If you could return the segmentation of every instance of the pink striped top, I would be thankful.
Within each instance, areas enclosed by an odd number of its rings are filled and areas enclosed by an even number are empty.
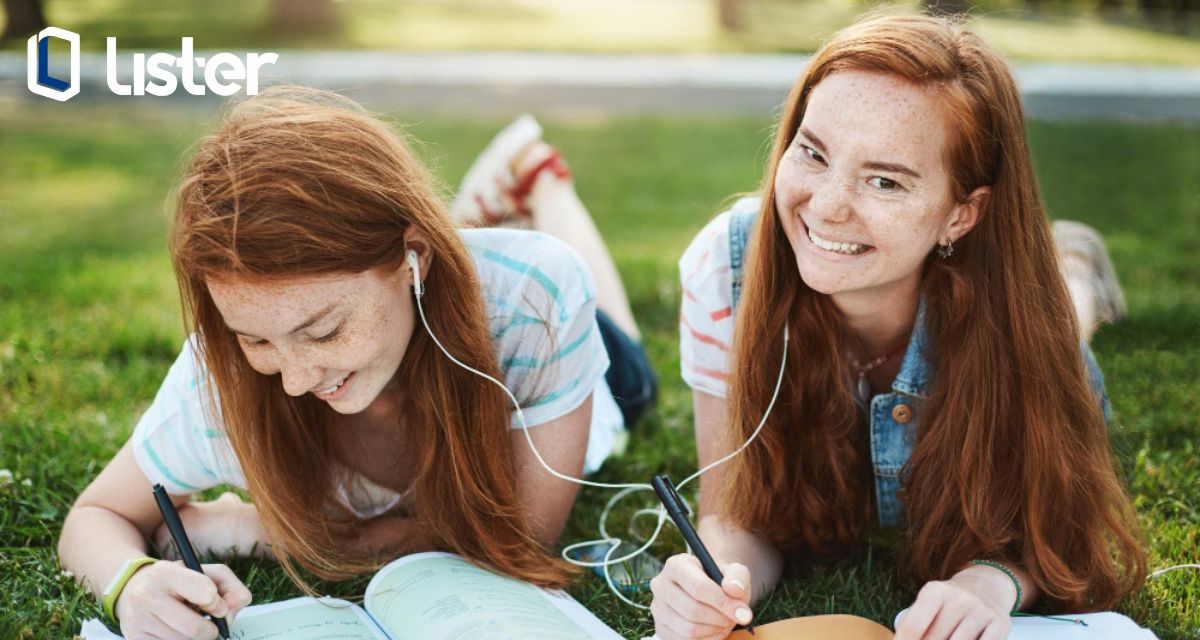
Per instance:
[[[682,292],[680,327],[680,345],[682,377],[692,389],[720,397],[727,396],[730,352],[734,325],[731,306],[731,291],[732,279],[729,250],[729,211],[715,217],[695,237],[679,261]]]

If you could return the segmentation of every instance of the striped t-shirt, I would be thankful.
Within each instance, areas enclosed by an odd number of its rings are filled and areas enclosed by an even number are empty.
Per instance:
[[[596,323],[595,284],[581,257],[563,242],[543,233],[502,229],[475,229],[460,231],[477,268],[494,349],[506,385],[521,404],[528,426],[544,424],[568,414],[593,394],[592,422],[584,470],[595,471],[613,448],[625,425],[604,377],[609,361]],[[160,483],[172,494],[187,494],[221,485],[245,488],[244,476],[218,416],[205,410],[205,366],[196,356],[193,335],[184,345],[153,402],[136,426],[132,440],[136,462],[151,482]],[[364,517],[381,513],[394,505],[399,496],[361,478],[355,487],[342,489],[349,505]],[[454,313],[454,309],[426,308],[425,314]],[[521,427],[514,411],[511,427]]]
[[[692,389],[723,398],[727,396],[734,322],[731,303],[732,280],[729,241],[730,212],[726,211],[713,219],[697,234],[679,261],[682,294],[680,324],[680,349],[682,378]]]

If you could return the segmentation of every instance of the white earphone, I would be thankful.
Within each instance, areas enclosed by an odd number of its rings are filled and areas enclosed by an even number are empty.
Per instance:
[[[413,274],[413,287],[415,295],[419,298],[424,292],[424,284],[421,279],[419,259],[418,255],[415,250],[410,249],[406,253],[406,261],[411,267]]]
[[[425,289],[420,277],[419,259],[415,250],[408,250],[405,257],[413,272],[414,281],[413,286],[420,319],[428,334],[442,353],[457,365],[499,386],[511,401],[528,445],[538,461],[546,471],[557,478],[584,486],[619,490],[608,502],[600,515],[599,530],[603,538],[576,543],[564,547],[561,554],[564,560],[577,566],[603,568],[607,585],[618,599],[637,608],[648,610],[647,606],[634,602],[622,594],[610,575],[609,567],[632,559],[644,553],[654,544],[666,521],[666,512],[661,505],[650,509],[641,509],[635,513],[630,525],[631,535],[636,535],[633,531],[633,524],[640,515],[657,515],[656,525],[650,537],[637,549],[620,557],[611,558],[624,540],[607,533],[606,524],[609,513],[622,498],[639,491],[654,491],[649,483],[601,483],[574,477],[557,471],[546,462],[534,443],[519,402],[502,382],[461,362],[447,350],[433,333],[426,320],[421,299]],[[706,472],[738,455],[755,440],[763,428],[780,392],[786,366],[789,335],[786,324],[783,333],[783,355],[774,392],[761,420],[746,442],[733,451],[692,474],[675,486],[679,489]],[[610,544],[604,559],[600,561],[583,561],[568,556],[575,549],[598,544]]]

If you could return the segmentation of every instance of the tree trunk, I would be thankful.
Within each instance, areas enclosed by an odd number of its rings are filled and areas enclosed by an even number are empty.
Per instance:
[[[0,42],[23,38],[36,33],[47,26],[40,0],[3,0],[4,11],[6,18],[5,28],[0,37]]]
[[[745,0],[717,0],[719,21],[723,30],[735,32],[742,30],[744,25],[742,8]]]
[[[1097,0],[1097,7],[1101,15],[1111,19],[1119,16],[1122,8],[1122,0]]]
[[[280,32],[292,34],[321,34],[336,30],[340,25],[340,20],[333,0],[274,0],[271,21],[271,26]]]

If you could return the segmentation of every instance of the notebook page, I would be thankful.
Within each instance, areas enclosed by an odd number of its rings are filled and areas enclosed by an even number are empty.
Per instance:
[[[230,627],[231,640],[390,640],[359,607],[343,600],[324,598],[320,600],[305,597],[275,603],[251,606],[241,611]],[[100,620],[90,619],[83,624],[80,634],[84,640],[121,640],[122,636],[111,632]]]
[[[1023,617],[1013,618],[1013,625],[1007,640],[1158,640],[1151,630],[1142,628],[1126,616],[1113,612],[1103,612],[1090,614],[1066,614],[1054,617],[1083,620],[1088,626],[1062,621],[1036,617]],[[895,616],[897,623],[907,609]]]
[[[381,569],[367,588],[365,606],[370,615],[396,640],[614,640],[621,638],[578,603],[565,594],[552,594],[532,585],[492,573],[452,554],[422,553],[404,557]]]

